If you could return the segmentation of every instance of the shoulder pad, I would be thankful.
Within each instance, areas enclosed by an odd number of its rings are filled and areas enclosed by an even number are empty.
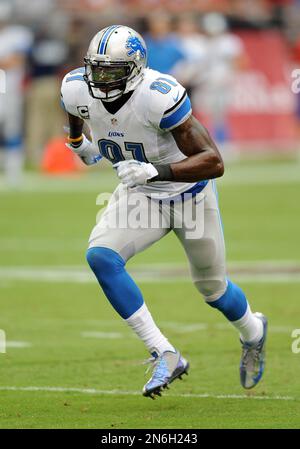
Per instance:
[[[81,67],[66,74],[62,82],[61,91],[61,97],[62,105],[66,111],[73,115],[78,116],[78,112],[77,107],[83,104],[87,101],[88,89],[83,77],[84,71],[84,67]]]
[[[149,110],[149,120],[154,126],[160,128],[158,129],[169,131],[185,121],[192,112],[190,100],[184,88],[175,78],[170,75],[162,74],[158,72],[152,71],[148,84],[148,88],[150,92],[149,97],[149,102],[148,106]]]

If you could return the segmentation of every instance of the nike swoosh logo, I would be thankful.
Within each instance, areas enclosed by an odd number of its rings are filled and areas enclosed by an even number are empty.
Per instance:
[[[177,102],[179,97],[179,90],[176,97],[173,97],[174,102]]]
[[[202,202],[205,197],[205,196],[202,192],[198,192],[200,193],[196,194],[195,199],[195,204],[200,204],[198,203]]]

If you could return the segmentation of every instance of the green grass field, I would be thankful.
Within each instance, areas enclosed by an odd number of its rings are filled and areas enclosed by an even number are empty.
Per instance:
[[[98,209],[95,202],[97,193],[111,190],[116,183],[115,174],[106,169],[71,178],[43,178],[35,174],[27,174],[23,191],[10,192],[2,186],[0,190],[1,217],[0,224],[0,328],[6,332],[7,352],[0,355],[0,428],[300,428],[300,355],[292,352],[291,330],[300,328],[300,167],[298,162],[288,161],[239,162],[229,166],[225,175],[218,183],[231,277],[243,287],[254,310],[263,311],[269,318],[268,356],[265,377],[256,389],[246,392],[240,387],[238,369],[240,354],[238,335],[218,312],[205,305],[186,273],[187,265],[183,251],[173,235],[168,236],[129,263],[129,269],[135,273],[148,305],[160,327],[190,361],[190,375],[182,381],[176,381],[162,398],[152,401],[140,395],[146,379],[142,362],[148,355],[143,346],[130,332],[113,310],[89,272],[85,259],[86,243]],[[168,278],[163,276],[163,269],[168,269]]]

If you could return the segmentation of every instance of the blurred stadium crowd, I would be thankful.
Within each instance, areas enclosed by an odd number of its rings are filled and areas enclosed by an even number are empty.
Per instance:
[[[58,0],[0,0],[0,96],[0,131],[1,161],[8,183],[13,185],[19,182],[24,160],[30,167],[40,167],[46,145],[56,138],[63,139],[64,115],[59,102],[60,81],[66,72],[83,64],[83,57],[92,36],[103,27],[116,22],[133,27],[144,35],[149,51],[149,66],[160,71],[170,73],[186,86],[191,96],[195,114],[207,125],[220,145],[224,148],[233,142],[254,141],[256,136],[263,142],[269,140],[275,148],[279,140],[280,147],[285,149],[287,142],[297,142],[300,111],[299,100],[289,89],[290,75],[293,68],[300,67],[300,0]],[[259,133],[253,115],[260,120],[264,117],[265,123],[264,131]],[[248,98],[239,89],[238,74],[242,74],[244,90],[248,91]],[[250,104],[256,92],[260,92],[259,105]],[[272,75],[277,71],[282,72],[278,79]],[[278,108],[277,122],[273,111]],[[268,73],[266,62],[272,64]]]

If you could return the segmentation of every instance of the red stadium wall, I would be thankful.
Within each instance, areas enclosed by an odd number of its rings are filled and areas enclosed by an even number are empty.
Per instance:
[[[285,148],[296,141],[295,96],[291,91],[291,69],[289,65],[289,52],[284,40],[280,33],[275,31],[245,32],[239,34],[244,43],[245,49],[250,65],[236,75],[229,114],[230,134],[233,141],[239,142],[244,141],[248,142],[267,141]]]

